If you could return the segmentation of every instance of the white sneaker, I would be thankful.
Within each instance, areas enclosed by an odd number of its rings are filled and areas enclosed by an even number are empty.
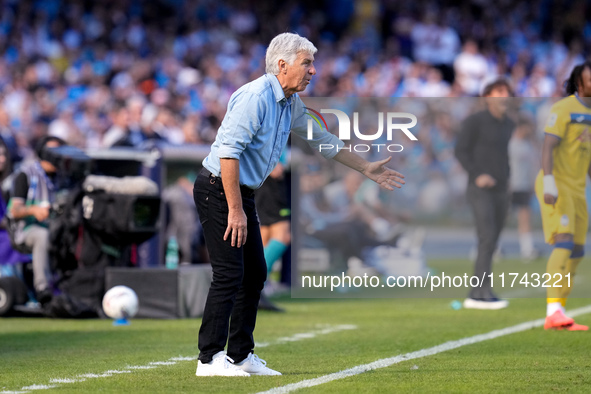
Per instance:
[[[494,298],[483,299],[479,299],[469,298],[465,299],[463,303],[463,307],[467,309],[493,310],[502,309],[508,307],[509,303],[507,300],[504,300],[493,297]]]
[[[274,376],[283,375],[279,372],[266,367],[266,361],[259,358],[258,356],[251,352],[246,359],[235,365],[251,375],[272,375]]]
[[[247,377],[251,375],[242,369],[233,364],[234,361],[226,355],[224,351],[221,351],[214,355],[212,361],[208,363],[203,363],[199,360],[196,372],[196,376],[238,376]]]

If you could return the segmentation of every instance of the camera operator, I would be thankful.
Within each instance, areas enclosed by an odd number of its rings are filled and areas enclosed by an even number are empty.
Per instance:
[[[37,158],[24,162],[15,175],[10,200],[8,206],[8,212],[17,225],[13,237],[14,243],[23,251],[32,253],[33,276],[35,289],[38,301],[43,305],[49,302],[52,297],[50,264],[49,259],[49,242],[48,219],[55,192],[54,184],[56,173],[56,167],[47,160],[45,152],[47,148],[55,148],[65,145],[64,141],[56,137],[47,136],[38,141],[35,151]]]

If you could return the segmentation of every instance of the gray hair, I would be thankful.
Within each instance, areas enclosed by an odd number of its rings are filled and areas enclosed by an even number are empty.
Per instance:
[[[266,53],[265,61],[266,63],[266,72],[274,75],[278,75],[280,70],[278,64],[279,60],[283,60],[291,66],[295,61],[299,52],[304,52],[313,55],[317,52],[317,49],[309,40],[294,33],[282,33],[273,38],[268,47]]]

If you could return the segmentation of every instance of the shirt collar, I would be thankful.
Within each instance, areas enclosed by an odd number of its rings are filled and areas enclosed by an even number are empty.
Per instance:
[[[267,77],[271,84],[276,100],[276,102],[281,102],[285,100],[288,104],[292,101],[291,100],[286,98],[283,90],[276,76],[272,74],[268,73],[267,72]]]
[[[590,106],[583,100],[581,98],[578,94],[578,92],[575,92],[574,95],[579,102],[583,105],[588,108],[590,108]]]

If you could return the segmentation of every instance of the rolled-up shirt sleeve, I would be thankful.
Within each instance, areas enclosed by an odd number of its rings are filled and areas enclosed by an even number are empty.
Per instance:
[[[226,114],[218,131],[218,135],[217,139],[219,143],[218,158],[225,158],[238,159],[246,147],[253,139],[255,135],[261,127],[264,114],[264,102],[259,95],[246,91],[236,93],[230,100]]]
[[[331,159],[340,151],[345,144],[338,137],[323,129],[314,121],[311,122],[312,126],[312,135],[310,140],[308,137],[308,120],[312,120],[312,117],[308,114],[302,101],[298,96],[296,96],[292,113],[292,126],[291,131],[307,141],[308,144],[326,158]]]

